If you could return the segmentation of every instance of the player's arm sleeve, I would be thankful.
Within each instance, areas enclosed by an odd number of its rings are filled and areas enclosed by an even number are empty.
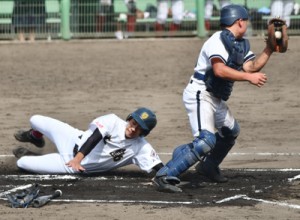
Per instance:
[[[159,157],[155,151],[149,143],[146,143],[140,150],[137,154],[133,159],[133,163],[137,165],[140,169],[145,171],[149,173],[153,170],[160,169],[162,166],[162,162]]]
[[[207,56],[211,64],[213,59],[217,59],[221,60],[224,64],[226,64],[228,57],[228,53],[225,48],[221,41],[216,41],[214,42],[209,42],[209,44],[207,46]]]
[[[111,132],[117,127],[118,123],[118,117],[114,114],[107,114],[109,115],[102,116],[95,119],[90,123],[89,128],[92,131],[96,129],[99,130],[102,135],[103,136],[101,137],[110,136]]]
[[[254,60],[256,58],[255,54],[251,51],[247,52],[249,53],[244,57],[244,63],[249,62],[247,61]]]
[[[102,139],[102,136],[99,130],[100,129],[95,129],[93,133],[92,134],[81,147],[79,151],[80,152],[85,156],[89,154]]]

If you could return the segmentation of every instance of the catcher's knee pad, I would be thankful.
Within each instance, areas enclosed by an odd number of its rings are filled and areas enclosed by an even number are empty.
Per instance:
[[[158,171],[156,175],[159,176],[167,175],[168,176],[178,176],[185,171],[190,167],[200,160],[204,156],[210,152],[213,148],[216,142],[216,139],[214,134],[205,130],[202,130],[200,136],[196,138],[193,142],[193,143],[182,145],[176,148],[173,153],[172,160],[171,160],[162,168]]]
[[[210,155],[207,156],[206,161],[206,162],[210,161],[216,168],[220,164],[234,145],[235,141],[239,134],[240,130],[240,128],[237,122],[235,120],[234,127],[231,129],[227,127],[222,127],[221,131],[222,135],[222,137],[218,132],[216,135],[216,143],[214,148]]]
[[[196,155],[199,159],[203,156],[208,154],[214,147],[216,143],[216,135],[206,130],[202,130],[199,137],[195,138],[193,142],[193,150]]]
[[[235,139],[237,138],[240,132],[240,127],[237,121],[235,119],[233,128],[229,129],[231,128],[225,127],[225,126],[221,128],[221,133],[224,138]]]

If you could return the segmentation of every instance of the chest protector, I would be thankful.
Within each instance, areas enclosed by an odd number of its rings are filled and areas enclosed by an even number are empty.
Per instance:
[[[250,45],[248,39],[235,39],[234,35],[230,31],[226,29],[221,32],[221,39],[229,55],[226,65],[230,67],[239,71],[242,70],[243,65],[244,61],[244,57],[246,56],[250,49]],[[228,100],[233,88],[234,81],[228,80],[223,79],[215,76],[212,68],[206,72],[205,77],[206,75],[205,84],[206,82],[207,91],[212,92],[216,97],[220,98],[225,101]]]

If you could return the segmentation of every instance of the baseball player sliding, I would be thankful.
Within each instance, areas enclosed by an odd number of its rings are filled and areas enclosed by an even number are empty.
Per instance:
[[[151,172],[152,170],[158,170],[162,167],[162,163],[155,151],[145,138],[156,125],[157,121],[156,116],[150,109],[144,108],[139,108],[127,116],[125,121],[114,114],[110,114],[99,117],[93,120],[86,131],[79,130],[61,121],[48,117],[39,115],[35,115],[30,118],[31,129],[26,131],[19,131],[15,134],[15,138],[21,142],[29,142],[40,148],[45,145],[44,136],[48,138],[56,147],[58,152],[37,156],[23,156],[17,161],[17,165],[20,169],[34,173],[45,174],[53,174],[76,173],[84,172],[85,174],[89,174],[107,171],[131,164],[136,164],[142,171]]]

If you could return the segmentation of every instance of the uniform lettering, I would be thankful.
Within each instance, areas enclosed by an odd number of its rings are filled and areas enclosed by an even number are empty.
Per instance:
[[[125,153],[126,149],[119,149],[117,150],[110,153],[110,154],[113,158],[114,161],[120,161],[123,157],[123,156]]]

